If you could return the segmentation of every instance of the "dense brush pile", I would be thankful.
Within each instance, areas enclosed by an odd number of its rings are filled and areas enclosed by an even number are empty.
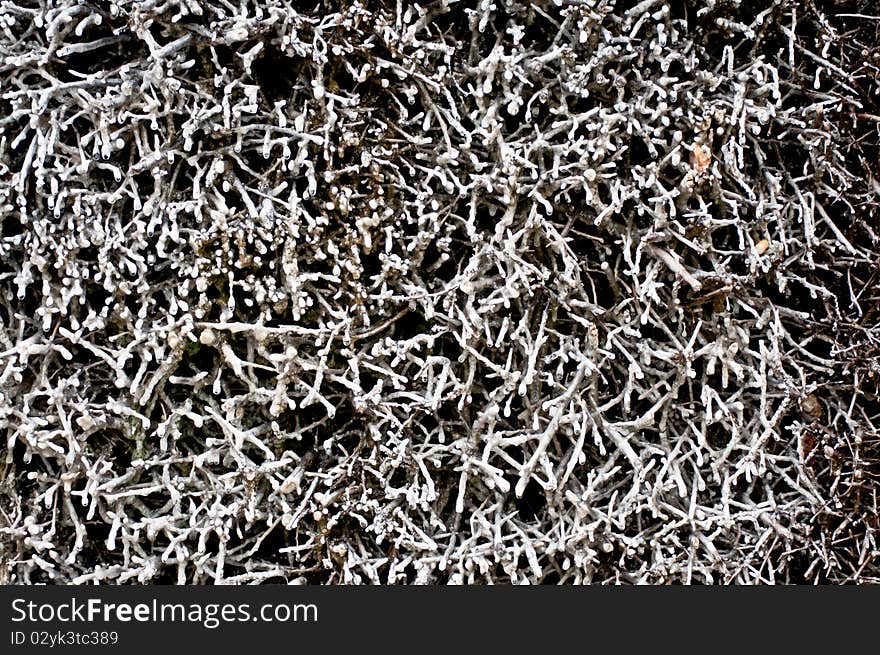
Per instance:
[[[877,492],[880,481],[880,294],[877,160],[880,122],[880,8],[872,0],[643,0],[481,0],[477,2],[118,0],[0,0],[0,579],[16,583],[278,583],[735,583],[880,581]]]

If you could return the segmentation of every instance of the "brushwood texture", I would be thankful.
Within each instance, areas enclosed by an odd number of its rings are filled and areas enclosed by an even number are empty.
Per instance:
[[[0,582],[33,583],[746,583],[880,582],[877,494],[880,467],[878,219],[878,6],[869,0],[672,0],[482,0],[478,2],[118,0],[0,0]]]

